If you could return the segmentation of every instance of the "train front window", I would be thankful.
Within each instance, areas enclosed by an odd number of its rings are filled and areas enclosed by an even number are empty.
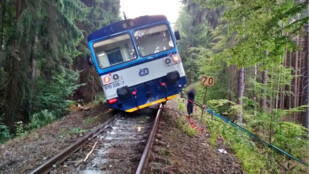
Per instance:
[[[126,34],[118,36],[108,39],[94,43],[93,46],[98,62],[100,68],[104,68],[108,67],[125,62],[132,60],[136,58],[137,58],[131,38],[129,34]]]
[[[141,56],[146,56],[158,53],[169,50],[175,47],[169,30],[167,25],[163,24],[164,25],[160,25],[144,29],[138,30],[134,32],[134,36],[138,51]]]

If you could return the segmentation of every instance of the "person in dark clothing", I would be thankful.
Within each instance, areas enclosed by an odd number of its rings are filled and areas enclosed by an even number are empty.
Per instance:
[[[193,86],[190,90],[189,89],[187,93],[188,99],[187,108],[188,116],[192,116],[190,115],[194,112],[193,111],[194,104],[193,104],[195,96],[195,90]]]

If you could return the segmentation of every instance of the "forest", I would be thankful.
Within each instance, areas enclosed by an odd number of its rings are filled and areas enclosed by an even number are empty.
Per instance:
[[[309,114],[309,48],[309,24],[308,19],[309,9],[308,0],[233,0],[182,0],[183,7],[174,28],[180,32],[181,39],[177,44],[186,73],[188,85],[193,84],[197,86],[197,101],[203,103],[205,88],[200,85],[200,77],[204,75],[215,77],[215,86],[207,88],[205,105],[226,116],[270,143],[275,145],[307,163],[309,162],[308,142]],[[87,103],[105,99],[97,74],[86,60],[90,55],[87,44],[88,35],[99,28],[120,20],[120,0],[0,0],[0,143],[23,135],[32,130],[50,123],[68,114],[70,105],[77,103]],[[303,166],[287,157],[273,151],[235,130],[229,126],[209,117],[204,117],[206,124],[212,131],[212,139],[223,136],[227,143],[234,151],[248,173],[261,173],[266,170],[270,173],[280,173],[280,171],[295,173],[306,170]]]
[[[89,34],[103,26],[107,25],[120,19],[119,14],[120,2],[116,0],[59,0],[0,0],[0,7],[0,93],[0,142],[15,135],[17,130],[28,130],[42,126],[51,122],[65,115],[68,111],[69,106],[77,101],[89,102],[103,95],[100,85],[97,80],[96,72],[88,65],[87,59],[90,55],[87,44],[87,38]]]
[[[198,89],[197,99],[201,104],[204,100],[205,88],[200,85],[200,76],[205,75],[215,77],[215,85],[207,89],[206,94],[207,106],[228,117],[269,142],[274,144],[303,159],[308,159],[308,128],[309,124],[308,95],[308,70],[309,66],[308,59],[308,16],[309,10],[308,1],[291,1],[287,0],[279,1],[271,1],[267,0],[251,1],[239,0],[235,1],[221,0],[183,0],[184,6],[176,25],[182,37],[178,45],[184,64],[188,81],[197,85]],[[260,173],[265,170],[276,174],[280,168],[287,172],[297,172],[299,167],[290,159],[263,147],[240,133],[232,131],[230,126],[211,120],[205,121],[217,134],[226,138],[238,157],[242,159],[245,169],[251,173]]]

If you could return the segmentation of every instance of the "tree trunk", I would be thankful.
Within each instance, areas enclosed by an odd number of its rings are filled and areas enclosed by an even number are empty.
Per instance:
[[[21,10],[22,2],[21,1],[23,0],[16,0],[15,9],[16,7],[16,20],[18,21],[21,15]]]
[[[4,32],[3,34],[4,28],[3,22],[4,16],[4,2],[1,1],[3,0],[0,0],[0,67],[2,67],[3,55],[3,50],[2,48],[3,44],[3,40]]]
[[[297,107],[301,106],[302,102],[303,94],[304,96],[304,91],[302,87],[304,82],[304,67],[305,69],[304,62],[304,58],[306,55],[302,53],[306,52],[305,46],[304,41],[305,43],[305,38],[306,37],[302,36],[299,41],[299,45],[301,49],[299,51],[299,56],[298,73],[298,80],[297,87],[298,85],[297,92]],[[297,112],[296,114],[297,122],[301,124],[302,122],[301,112]]]
[[[297,106],[298,90],[298,75],[299,77],[298,73],[299,69],[298,67],[299,61],[298,63],[299,59],[299,52],[301,51],[297,50],[296,53],[295,59],[294,74],[294,91],[293,106],[295,109],[298,105]],[[294,122],[298,121],[297,120],[297,114],[295,111],[293,114]],[[297,35],[296,42],[297,45],[299,45],[299,35]]]
[[[288,109],[291,109],[292,107],[292,94],[290,94],[288,96]],[[290,52],[289,61],[289,67],[292,68],[292,64],[293,56],[292,52]],[[292,85],[293,84],[289,85],[288,89],[288,93],[289,91],[291,93],[292,91]]]
[[[263,88],[263,95],[261,100],[260,103],[261,108],[265,111],[267,110],[267,99],[266,92],[266,88]],[[266,86],[268,77],[267,72],[267,70],[264,70],[262,73],[262,84]]]
[[[32,116],[33,105],[33,101],[35,89],[36,73],[37,64],[36,61],[37,54],[36,53],[38,50],[38,46],[39,40],[37,35],[35,35],[33,39],[32,48],[30,58],[31,73],[30,80],[30,85],[31,87],[29,93],[29,106],[28,110],[29,112],[28,119],[30,119],[31,114]]]
[[[306,49],[305,64],[305,70],[303,88],[305,96],[304,99],[304,103],[302,104],[309,106],[309,24],[308,22],[307,29],[307,35],[305,43],[306,44],[305,49]],[[309,128],[309,107],[307,107],[306,110],[305,115],[303,120],[303,124],[308,130]],[[308,14],[309,12],[309,4],[308,6]]]
[[[238,79],[237,96],[237,104],[241,106],[241,108],[243,104],[243,100],[242,97],[244,96],[245,84],[245,70],[244,68],[240,68],[238,72]],[[242,123],[243,119],[242,112],[242,108],[239,113],[237,115],[237,121],[238,123]]]
[[[280,93],[280,98],[279,100],[280,104],[279,108],[281,109],[285,109],[285,89],[286,89],[284,85],[282,88],[281,86]],[[288,55],[287,50],[285,52],[285,57],[283,66],[284,68],[286,67]]]

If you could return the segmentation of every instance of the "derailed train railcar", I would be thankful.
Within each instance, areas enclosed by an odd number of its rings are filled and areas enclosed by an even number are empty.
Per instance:
[[[133,112],[140,109],[175,98],[182,89],[186,83],[186,77],[176,44],[176,39],[175,34],[179,38],[178,33],[173,33],[171,29],[170,24],[165,16],[159,15],[157,16],[144,16],[133,19],[128,19],[114,23],[108,26],[102,28],[89,35],[88,40],[88,45],[91,52],[92,58],[90,58],[94,65],[102,81],[104,92],[110,107],[128,112]]]

